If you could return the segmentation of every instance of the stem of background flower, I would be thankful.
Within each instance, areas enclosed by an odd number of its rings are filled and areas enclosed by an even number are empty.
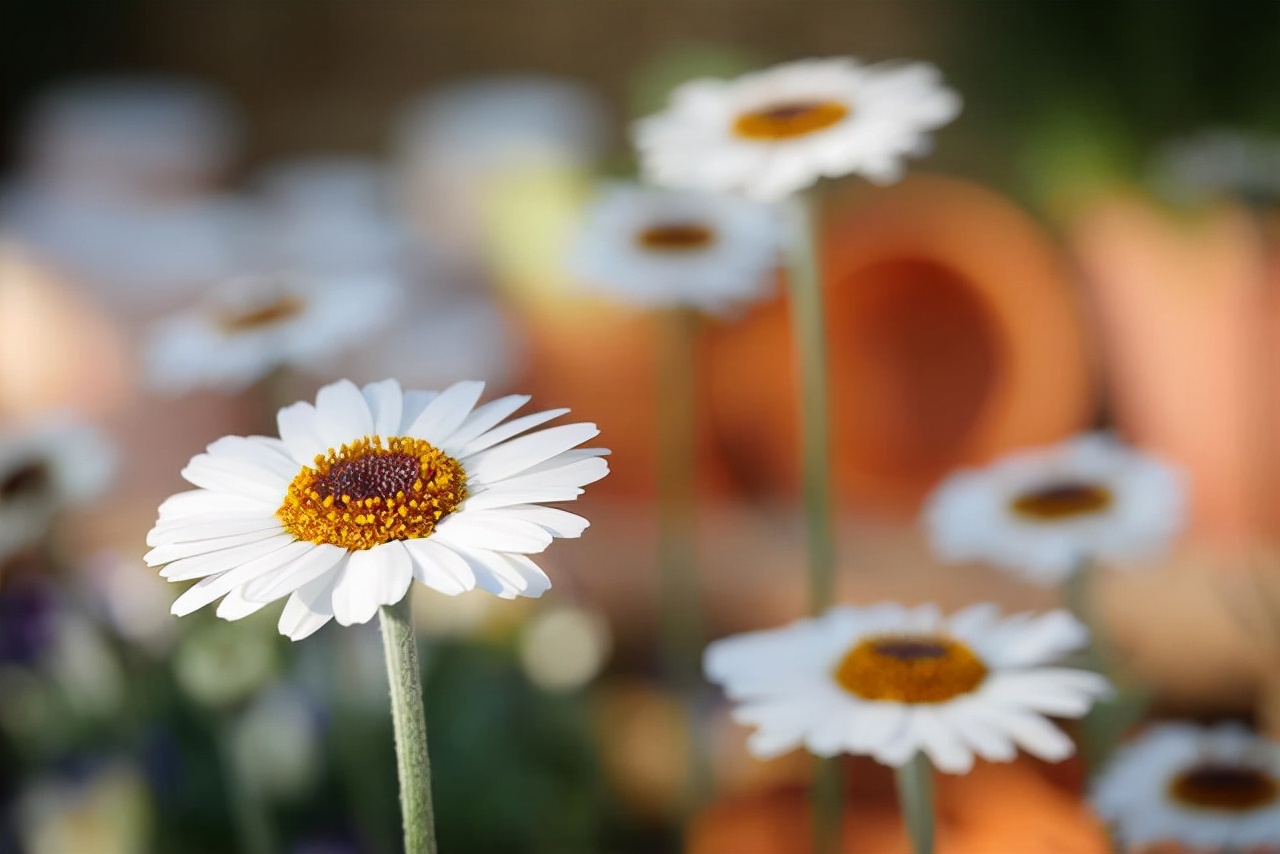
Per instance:
[[[405,854],[436,854],[435,824],[432,804],[426,726],[416,641],[409,615],[410,594],[406,594],[397,604],[380,607],[379,614],[390,689],[392,713],[399,779]]]
[[[685,807],[690,812],[702,806],[712,789],[713,773],[699,714],[702,686],[700,659],[703,637],[696,553],[696,486],[697,388],[696,353],[700,319],[694,310],[674,309],[660,315],[657,417],[659,514],[658,526],[661,615],[667,670],[682,701],[689,741]]]
[[[273,854],[276,850],[269,816],[264,798],[250,778],[243,772],[235,750],[235,735],[234,716],[229,713],[218,714],[214,729],[223,771],[224,786],[239,851],[243,854]]]
[[[934,822],[933,769],[926,755],[918,751],[908,763],[895,769],[895,779],[901,812],[905,823],[913,854],[934,854]]]
[[[835,604],[835,557],[830,472],[827,360],[823,293],[816,249],[811,199],[796,195],[784,204],[788,227],[787,241],[788,273],[794,341],[800,376],[800,420],[802,443],[802,478],[809,575],[810,609],[817,616]],[[837,759],[826,759],[816,771],[814,783],[814,854],[832,854],[840,849],[843,798],[841,770]]]

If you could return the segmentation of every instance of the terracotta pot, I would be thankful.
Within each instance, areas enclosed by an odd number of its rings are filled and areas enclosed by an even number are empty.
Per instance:
[[[832,198],[825,207],[821,243],[827,321],[835,476],[839,495],[863,509],[913,511],[921,497],[952,467],[988,459],[1016,447],[1058,440],[1089,423],[1095,400],[1081,323],[1060,256],[1044,230],[1008,200],[973,183],[936,176],[915,176],[891,188],[865,188]],[[796,387],[788,306],[783,298],[754,309],[740,324],[721,328],[711,344],[710,393],[716,426],[734,474],[751,491],[796,490],[798,467]]]

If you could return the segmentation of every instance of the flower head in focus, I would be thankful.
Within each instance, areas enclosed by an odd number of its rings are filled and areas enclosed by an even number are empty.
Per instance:
[[[109,485],[115,467],[115,455],[104,436],[88,425],[69,420],[62,420],[32,426],[10,433],[0,433],[0,560],[36,542],[45,534],[59,512],[67,506],[86,501],[100,495]]]
[[[687,306],[718,312],[767,294],[778,258],[780,234],[777,215],[769,206],[718,193],[654,189],[631,183],[617,182],[605,187],[589,210],[571,260],[571,268],[587,285],[627,303],[648,307]]]
[[[735,720],[758,727],[747,744],[754,756],[768,759],[802,745],[816,755],[827,757],[845,753],[869,755],[884,765],[903,766],[920,750],[945,773],[968,773],[976,755],[989,761],[1012,762],[1018,746],[1043,759],[1057,762],[1073,754],[1075,745],[1044,716],[1079,717],[1111,689],[1106,679],[1095,673],[1046,665],[1087,644],[1088,630],[1065,611],[1001,618],[996,606],[980,603],[944,618],[934,605],[907,608],[894,603],[864,608],[840,607],[780,629],[747,633],[712,642],[704,656],[705,671],[737,704]]]
[[[238,392],[281,365],[313,368],[346,349],[358,346],[390,319],[401,294],[395,280],[381,276],[302,276],[253,274],[233,279],[208,292],[198,305],[158,322],[151,332],[146,355],[147,378],[155,389],[180,394],[203,386]]]
[[[1061,582],[1088,561],[1098,559],[1131,559],[1155,556],[1165,550],[1183,525],[1186,509],[1182,477],[1163,462],[1128,448],[1106,433],[1084,434],[1052,447],[1025,451],[1004,457],[982,470],[962,470],[946,478],[928,498],[922,515],[935,553],[946,562],[985,560],[1015,572],[1033,583],[1049,585]]]
[[[1091,799],[1097,812],[1111,823],[1118,840],[1134,847],[1168,839],[1196,847],[1237,850],[1280,843],[1280,747],[1233,722],[1206,728],[1185,722],[1154,725],[1134,741],[1120,748],[1093,787]]]
[[[541,502],[571,501],[608,472],[604,449],[577,447],[599,433],[593,423],[575,423],[526,432],[568,411],[560,408],[505,420],[530,398],[510,395],[476,407],[484,383],[460,382],[440,392],[403,391],[394,379],[359,387],[345,380],[321,388],[314,405],[302,401],[279,411],[280,438],[226,436],[192,459],[182,475],[198,489],[177,494],[161,504],[158,522],[148,536],[148,565],[166,565],[160,574],[173,581],[201,579],[173,604],[173,614],[184,615],[223,597],[217,615],[234,621],[288,596],[278,628],[294,640],[306,637],[335,617],[343,626],[369,621],[381,605],[398,603],[414,580],[451,596],[477,587],[504,598],[541,596],[551,582],[528,555],[542,552],[555,537],[579,537],[588,520]]]
[[[931,142],[927,133],[953,120],[962,108],[959,96],[941,83],[939,71],[929,63],[890,63],[868,66],[846,58],[794,61],[732,80],[698,79],[674,90],[668,111],[641,120],[633,131],[646,178],[661,186],[736,192],[760,201],[777,201],[821,179],[858,173],[877,183],[891,183],[902,177],[902,157],[927,153]]]

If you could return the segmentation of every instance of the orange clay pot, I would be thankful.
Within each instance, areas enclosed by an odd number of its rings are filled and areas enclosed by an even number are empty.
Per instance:
[[[979,765],[967,776],[936,775],[936,854],[990,854],[1007,851],[1022,854],[1106,854],[1110,849],[1104,829],[1077,796],[1049,782],[1032,762],[1024,760],[1011,765]],[[718,801],[694,820],[687,841],[685,854],[807,854],[812,850],[811,817],[807,791],[800,787],[788,787]],[[849,799],[843,816],[841,851],[850,854],[909,854],[910,848],[886,772],[879,789],[860,792]]]
[[[821,256],[826,301],[835,484],[841,498],[865,510],[911,512],[942,476],[957,465],[984,461],[1017,447],[1054,441],[1087,426],[1095,405],[1083,331],[1062,260],[1044,230],[1006,199],[973,183],[937,176],[915,176],[891,188],[863,188],[831,198],[824,210]],[[799,467],[795,367],[786,299],[756,307],[739,325],[722,327],[711,343],[710,388],[713,413],[732,471],[749,491],[796,490]]]
[[[1237,546],[1262,533],[1275,539],[1280,530],[1280,336],[1280,271],[1266,254],[1261,231],[1244,210],[1224,206],[1191,215],[1164,210],[1135,195],[1108,198],[1094,205],[1072,224],[1070,238],[1097,308],[1116,423],[1131,440],[1179,465],[1191,476],[1194,532],[1222,545]]]

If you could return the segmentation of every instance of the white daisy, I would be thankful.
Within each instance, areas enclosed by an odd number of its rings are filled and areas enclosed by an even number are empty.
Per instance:
[[[1131,559],[1158,556],[1183,526],[1186,509],[1182,475],[1156,459],[1131,450],[1107,433],[1084,434],[1054,446],[1011,454],[984,469],[957,471],[941,483],[927,500],[922,516],[936,555],[947,562],[985,560],[1018,573],[1028,581],[1048,585],[1061,582],[1092,559]]]
[[[314,406],[302,401],[279,411],[280,438],[229,436],[214,442],[182,472],[198,489],[173,496],[161,505],[158,522],[148,536],[148,565],[167,564],[161,575],[173,581],[201,579],[172,605],[173,614],[184,615],[225,596],[216,613],[226,619],[239,619],[287,595],[279,629],[294,640],[306,637],[335,617],[343,625],[367,622],[380,606],[401,600],[413,579],[451,596],[477,587],[505,598],[541,596],[551,583],[528,555],[543,551],[554,537],[578,537],[588,524],[582,517],[538,503],[572,500],[608,471],[603,449],[576,447],[599,433],[594,424],[575,423],[519,435],[568,411],[560,408],[502,422],[530,398],[512,395],[475,407],[484,384],[464,381],[439,392],[402,391],[394,379],[359,387],[345,380],[321,388]]]
[[[589,209],[570,262],[571,270],[587,284],[626,302],[648,307],[682,305],[716,312],[767,294],[778,259],[780,236],[778,218],[774,208],[718,193],[653,189],[632,183],[618,182],[606,186]]]
[[[60,510],[70,505],[84,502],[101,494],[109,485],[115,466],[115,454],[105,437],[88,425],[65,419],[0,435],[0,560],[36,542],[44,535]]]
[[[1280,845],[1280,746],[1232,722],[1207,728],[1187,723],[1170,723],[1153,726],[1131,743],[1120,747],[1090,793],[1095,809],[1112,824],[1117,838],[1125,844],[1136,846],[1168,839],[1192,846],[1241,850],[1258,845]]]
[[[302,276],[253,274],[230,280],[209,291],[198,305],[156,323],[151,332],[146,351],[147,378],[154,389],[177,394],[202,386],[237,392],[278,367],[317,368],[348,348],[356,346],[389,321],[400,298],[400,290],[393,280],[382,276]]]
[[[757,727],[747,745],[755,756],[769,759],[802,745],[815,755],[866,754],[885,765],[902,766],[921,751],[942,771],[966,774],[977,756],[990,761],[1013,761],[1017,746],[1049,762],[1062,760],[1074,753],[1074,744],[1044,716],[1080,717],[1111,688],[1098,673],[1045,665],[1087,644],[1088,630],[1065,610],[1040,615],[1020,614],[1003,619],[993,604],[972,605],[945,619],[933,604],[910,608],[887,603],[865,608],[836,607],[817,618],[802,620],[780,629],[754,632],[712,642],[704,656],[705,671],[737,703],[734,720]]]
[[[890,63],[866,66],[847,58],[794,61],[732,80],[698,79],[675,89],[668,111],[640,120],[634,134],[645,176],[656,184],[672,187],[735,191],[761,201],[776,201],[819,180],[858,172],[876,183],[891,183],[901,178],[903,156],[925,154],[932,143],[927,133],[957,117],[962,106],[958,94],[942,85],[938,69],[927,63]]]

